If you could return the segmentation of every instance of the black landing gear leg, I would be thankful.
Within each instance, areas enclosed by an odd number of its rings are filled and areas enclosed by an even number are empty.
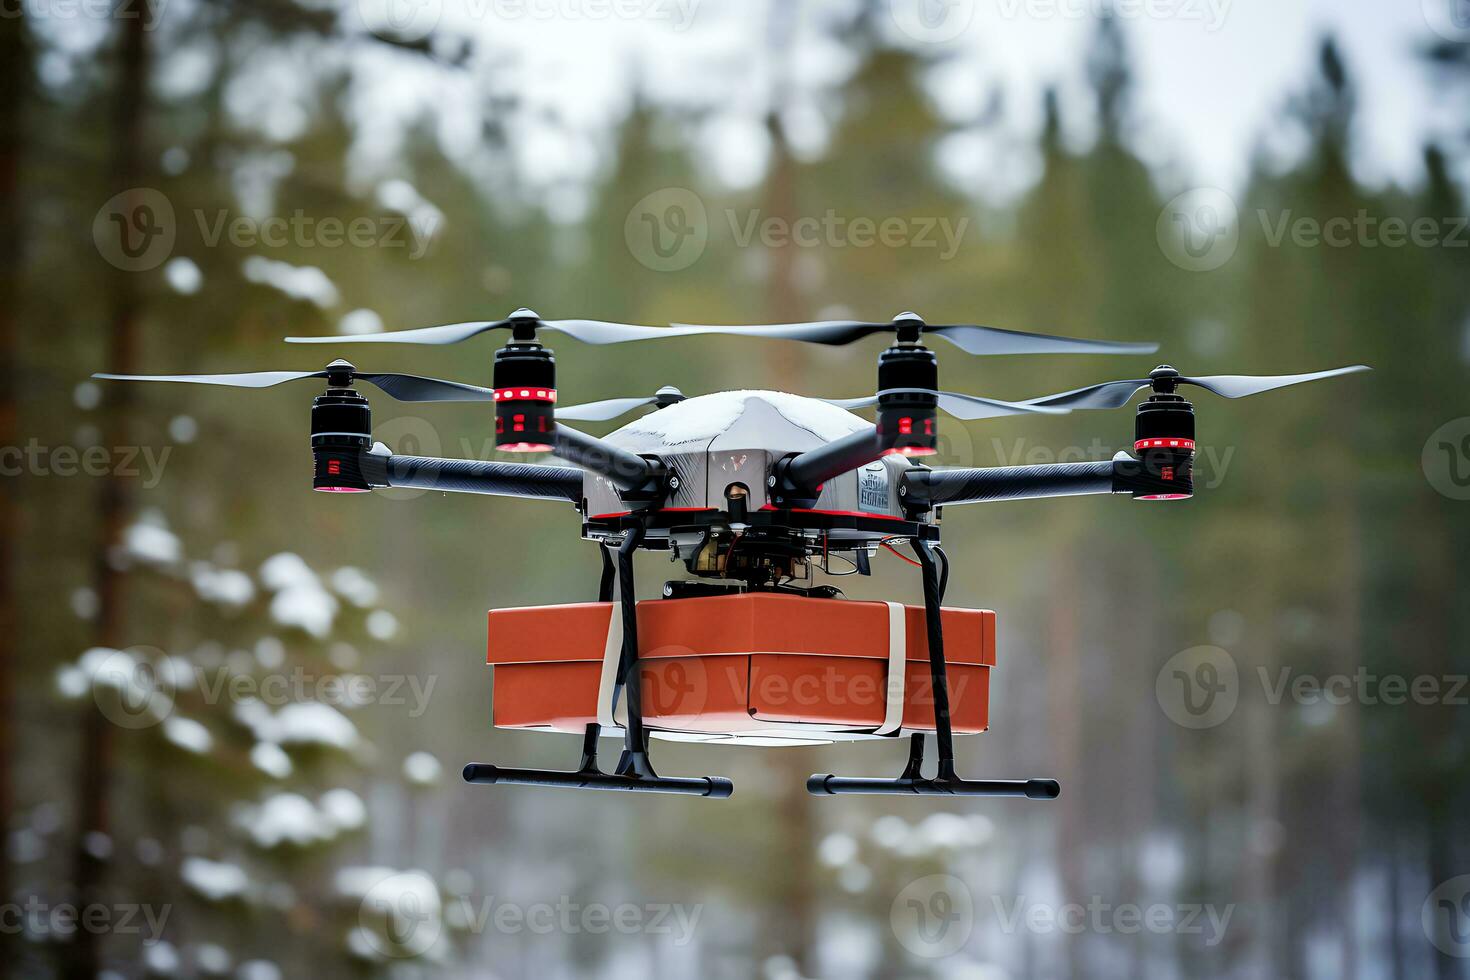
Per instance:
[[[616,579],[621,607],[623,639],[613,698],[615,705],[619,694],[626,694],[628,718],[623,752],[613,773],[602,773],[597,764],[597,750],[601,727],[596,723],[586,726],[580,767],[573,772],[506,768],[485,764],[468,764],[463,771],[464,781],[474,783],[522,785],[727,798],[734,792],[731,781],[722,777],[660,777],[653,768],[648,753],[648,735],[643,724],[639,676],[636,607],[632,557],[643,536],[643,526],[635,524],[628,529],[618,550],[615,571],[607,547],[603,547],[603,570],[600,601],[612,601],[612,583]]]
[[[927,540],[915,539],[914,546],[921,563],[938,753],[937,771],[933,778],[922,777],[924,736],[920,732],[911,734],[909,758],[904,770],[897,779],[837,776],[829,774],[813,774],[807,781],[808,792],[816,796],[849,794],[892,795],[1008,796],[1042,800],[1055,799],[1060,793],[1059,783],[1049,779],[1005,780],[966,780],[956,774],[940,610],[943,590],[933,548]]]

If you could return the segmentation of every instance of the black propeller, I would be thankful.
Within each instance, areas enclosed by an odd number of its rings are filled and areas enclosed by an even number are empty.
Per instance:
[[[290,381],[311,378],[327,379],[330,387],[347,388],[356,380],[368,381],[396,399],[407,402],[459,402],[494,401],[494,390],[449,381],[404,374],[359,372],[348,361],[337,359],[324,370],[315,372],[271,371],[230,374],[150,376],[138,375],[94,374],[93,378],[107,380],[182,382],[250,388],[270,387]]]
[[[831,345],[847,344],[877,333],[896,333],[901,341],[917,342],[922,333],[935,333],[972,354],[1092,353],[1097,354],[1123,354],[1152,353],[1158,344],[1115,343],[1027,333],[967,324],[927,325],[916,314],[905,312],[886,323],[844,320],[756,326],[735,326],[684,324],[658,327],[589,320],[542,320],[533,311],[523,308],[498,321],[475,321],[386,333],[321,337],[287,337],[290,343],[403,343],[441,345],[457,343],[492,330],[511,328],[514,341],[533,342],[539,330],[558,332],[588,344],[609,344],[652,339],[702,335],[726,335],[795,340]]]
[[[786,324],[733,326],[675,324],[670,329],[681,333],[722,334],[794,340],[831,345],[844,345],[878,333],[896,333],[899,341],[916,343],[924,333],[938,335],[973,355],[998,355],[1056,353],[1126,354],[1153,353],[1158,344],[1098,341],[1022,332],[970,324],[927,324],[914,312],[902,312],[889,322],[838,320]]]
[[[554,414],[557,419],[577,421],[603,421],[610,420],[643,406],[652,405],[663,408],[686,399],[676,387],[666,386],[659,389],[653,396],[609,399],[557,409]]]
[[[533,311],[523,308],[515,311],[507,318],[495,321],[475,321],[384,333],[315,337],[287,337],[286,341],[292,343],[402,343],[428,345],[444,345],[457,343],[486,332],[506,328],[512,329],[513,341],[533,342],[539,330],[558,332],[588,344],[610,344],[676,335],[665,328],[577,319],[563,320],[543,320]]]
[[[1151,372],[1149,378],[1108,382],[1048,396],[1027,400],[1024,404],[1041,407],[1058,407],[1070,409],[1093,409],[1116,408],[1125,405],[1141,388],[1152,387],[1156,393],[1171,394],[1182,384],[1194,385],[1226,398],[1238,398],[1292,385],[1370,370],[1366,365],[1356,365],[1320,372],[1293,375],[1267,376],[1228,375],[1202,377],[1183,377],[1170,365],[1162,365]]]
[[[1071,409],[1010,402],[951,392],[939,391],[938,396],[938,407],[954,417],[964,420],[976,420],[1018,414],[1067,414]],[[846,409],[869,407],[878,404],[879,396],[872,396],[844,399],[819,399],[835,406]]]

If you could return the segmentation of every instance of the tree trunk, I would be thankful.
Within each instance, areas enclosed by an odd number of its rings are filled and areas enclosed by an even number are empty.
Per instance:
[[[30,62],[23,11],[17,11],[17,16],[0,17],[0,91],[7,94],[0,102],[0,446],[16,445],[18,438],[16,386],[18,381],[17,314],[24,257],[19,170],[21,149],[24,143],[24,114],[30,95]],[[16,655],[18,628],[13,569],[18,518],[14,479],[0,480],[0,814],[14,814],[15,804],[12,764],[15,755],[13,691],[17,668]],[[10,862],[0,860],[0,901],[10,901]]]
[[[110,723],[90,704],[84,710],[78,794],[78,840],[75,877],[80,907],[104,901],[105,858],[89,845],[91,840],[105,838],[110,832],[109,794],[114,742]],[[144,126],[148,71],[148,35],[143,17],[119,17],[120,37],[113,138],[112,193],[136,188],[144,177]],[[130,489],[126,477],[113,473],[105,477],[101,486],[95,576],[98,607],[96,642],[101,647],[123,647],[125,640],[125,578],[111,561],[111,553],[121,540],[130,506]],[[116,270],[110,280],[110,320],[106,362],[108,372],[135,373],[138,369],[140,286],[137,273]],[[130,386],[113,384],[107,388],[106,444],[113,447],[130,446]],[[76,979],[96,977],[101,966],[98,936],[86,930],[78,930],[67,974]]]

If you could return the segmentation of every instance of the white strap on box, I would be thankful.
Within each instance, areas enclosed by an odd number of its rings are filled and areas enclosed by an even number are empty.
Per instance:
[[[887,699],[885,716],[882,726],[874,733],[878,735],[894,734],[901,728],[905,699],[906,671],[906,613],[903,603],[891,602],[884,603],[888,608],[888,644]]]
[[[605,729],[619,728],[622,724],[615,717],[613,701],[618,670],[621,657],[623,636],[621,602],[615,589],[610,614],[601,670],[597,703],[598,707],[598,723]],[[626,718],[626,709],[622,713]]]
[[[907,633],[905,605],[897,602],[885,602],[888,612],[888,659],[885,718],[874,734],[889,735],[898,732],[902,725],[906,690]],[[598,723],[605,729],[622,728],[626,723],[626,698],[622,699],[615,709],[613,699],[622,651],[622,602],[616,598],[612,601],[601,669],[598,698]],[[772,727],[790,727],[788,723]],[[631,677],[629,683],[638,682]]]

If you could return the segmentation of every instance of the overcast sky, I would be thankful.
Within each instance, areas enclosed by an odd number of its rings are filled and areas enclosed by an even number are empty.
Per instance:
[[[1444,34],[1470,44],[1470,29],[1456,32],[1449,5],[1468,0],[1112,0],[1134,55],[1142,116],[1149,124],[1140,146],[1161,171],[1191,183],[1237,187],[1252,151],[1279,115],[1286,93],[1299,90],[1315,65],[1316,44],[1326,31],[1339,37],[1358,88],[1361,110],[1358,171],[1369,182],[1416,180],[1422,142],[1446,118],[1418,52]],[[718,108],[700,139],[705,161],[720,178],[737,185],[759,179],[766,145],[757,120],[773,93],[769,32],[773,0],[354,0],[369,23],[392,5],[408,28],[472,34],[503,55],[515,88],[535,103],[553,110],[576,130],[603,131],[626,109],[631,77],[659,99]],[[1042,87],[1059,85],[1066,105],[1079,106],[1086,46],[1101,0],[892,0],[883,7],[885,27],[898,42],[954,56],[930,78],[930,90],[947,115],[973,119],[993,86],[1006,90],[1006,126],[1020,145],[1035,135]],[[804,1],[795,23],[780,31],[790,37],[783,81],[774,87],[808,149],[819,150],[826,133],[811,95],[841,82],[855,62],[819,23],[843,0]],[[527,131],[526,150],[544,176],[576,176],[596,165],[596,145],[562,135]],[[373,101],[380,115],[390,102],[404,112],[428,104],[454,115],[455,94],[438,79],[406,77],[399,71],[380,75]],[[944,163],[954,173],[1007,171],[1011,180],[1025,182],[1027,167],[984,141],[959,139],[945,149]],[[468,117],[462,135],[472,140]]]

